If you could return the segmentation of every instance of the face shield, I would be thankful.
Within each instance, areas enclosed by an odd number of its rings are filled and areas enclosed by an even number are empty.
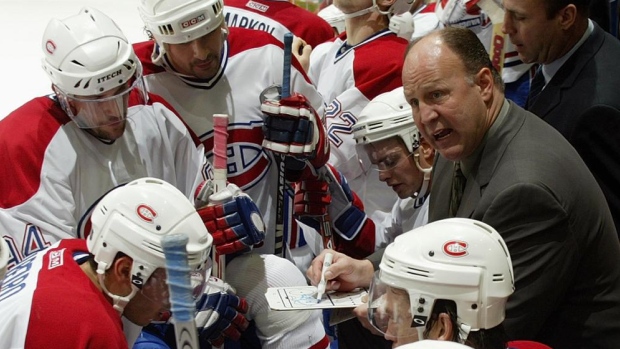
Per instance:
[[[134,107],[128,110],[128,106],[144,106],[147,102],[147,95],[142,76],[141,71],[136,71],[135,77],[126,83],[119,86],[100,95],[92,96],[79,96],[68,94],[63,91],[57,86],[55,88],[57,96],[64,110],[75,123],[82,129],[91,129],[116,124],[121,122],[137,113],[142,108],[138,107]]]
[[[414,342],[423,339],[423,334],[426,323],[426,316],[412,315],[410,296],[407,290],[399,288],[383,283],[379,277],[381,271],[376,271],[369,293],[369,297],[368,316],[371,324],[384,335],[386,339],[398,342],[401,344]]]
[[[167,278],[167,274],[164,268],[157,268],[151,275],[141,288],[140,291],[143,297],[154,303],[159,305],[163,308],[169,310],[170,308],[170,292]],[[199,268],[195,269],[190,272],[190,280],[193,300],[196,301],[204,292],[206,288],[209,276],[211,274],[212,262],[210,258]]]
[[[362,168],[366,174],[372,171],[383,172],[392,170],[401,165],[407,159],[414,155],[414,153],[409,153],[409,154],[401,149],[390,150],[384,153],[378,151],[370,144],[360,145],[358,144],[356,149],[360,162]]]

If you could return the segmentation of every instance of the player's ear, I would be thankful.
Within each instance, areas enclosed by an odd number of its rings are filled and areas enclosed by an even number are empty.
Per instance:
[[[127,256],[123,256],[116,258],[111,268],[106,273],[106,279],[111,279],[110,281],[115,284],[108,287],[113,294],[112,287],[116,287],[118,291],[114,294],[124,295],[128,295],[131,291],[131,267],[133,262],[131,258]]]
[[[445,341],[451,341],[453,337],[453,332],[454,330],[452,322],[449,315],[446,313],[440,313],[438,317],[438,321],[436,322],[436,326],[439,326],[439,335],[437,339]]]

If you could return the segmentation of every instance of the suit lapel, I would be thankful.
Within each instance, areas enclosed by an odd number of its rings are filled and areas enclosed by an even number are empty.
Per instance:
[[[457,213],[457,217],[466,217],[471,218],[480,201],[483,194],[504,154],[507,147],[518,132],[525,120],[525,111],[519,108],[512,102],[505,100],[511,105],[507,115],[503,118],[491,137],[487,138],[486,143],[477,163],[472,166],[471,172],[467,177],[467,183],[461,204]]]
[[[584,67],[593,57],[599,50],[603,43],[604,39],[604,35],[601,28],[595,24],[594,31],[590,36],[562,66],[539,95],[534,104],[530,106],[529,110],[543,119],[560,103],[564,89],[571,88]]]

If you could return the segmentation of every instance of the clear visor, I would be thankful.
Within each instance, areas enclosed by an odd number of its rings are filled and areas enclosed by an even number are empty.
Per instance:
[[[381,152],[374,149],[372,144],[363,144],[365,145],[358,144],[356,149],[362,168],[366,174],[372,171],[384,172],[385,171],[391,171],[400,165],[409,158],[415,154],[413,153],[408,153],[401,150],[400,149],[386,152]]]
[[[147,96],[143,80],[141,75],[137,74],[138,76],[130,81],[100,95],[94,96],[77,96],[67,94],[57,87],[57,95],[65,111],[78,126],[83,129],[89,129],[118,124],[129,118],[141,109],[147,102]],[[127,108],[132,105],[131,109]]]
[[[161,305],[161,308],[169,310],[171,306],[170,301],[170,293],[167,281],[167,275],[164,268],[157,268],[151,275],[142,287],[140,291],[144,297],[148,299],[152,302]],[[192,296],[195,301],[205,292],[209,275],[211,274],[212,262],[210,257],[201,267],[190,272],[190,279],[192,290]]]
[[[393,287],[382,282],[379,277],[380,271],[376,271],[369,293],[368,317],[372,325],[379,331],[389,340],[396,340],[410,342],[416,341],[422,338],[421,333],[423,332],[426,321],[417,318],[412,315],[409,293],[404,289]]]

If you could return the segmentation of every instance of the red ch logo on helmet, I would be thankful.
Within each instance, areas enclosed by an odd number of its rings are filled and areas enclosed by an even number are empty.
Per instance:
[[[462,257],[468,254],[467,250],[468,246],[467,242],[462,241],[458,241],[452,240],[454,241],[449,241],[445,243],[444,242],[443,249],[444,253],[452,257]]]
[[[154,218],[158,216],[155,210],[149,206],[145,204],[142,204],[137,207],[136,212],[139,217],[143,220],[149,223],[153,223]]]
[[[56,47],[55,43],[51,40],[47,40],[46,44],[45,45],[46,50],[49,54],[53,54],[55,52],[56,48]]]

